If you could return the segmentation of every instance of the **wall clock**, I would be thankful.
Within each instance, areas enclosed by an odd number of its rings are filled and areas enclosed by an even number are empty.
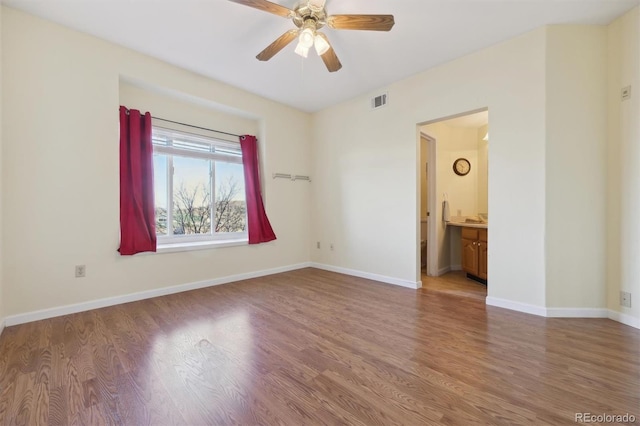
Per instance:
[[[453,170],[456,174],[460,176],[464,176],[468,174],[471,168],[469,160],[465,158],[459,158],[454,161],[453,166]]]

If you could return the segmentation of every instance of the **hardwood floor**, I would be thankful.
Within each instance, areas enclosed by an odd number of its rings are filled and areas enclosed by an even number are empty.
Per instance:
[[[607,319],[548,319],[486,306],[481,299],[425,287],[417,291],[314,269],[307,269],[71,315],[7,328],[0,339],[0,424],[89,424],[290,425],[347,424],[351,425],[520,424],[551,425],[574,424],[575,413],[632,414],[640,420],[640,331]]]
[[[465,297],[470,297],[475,298],[484,302],[487,295],[487,285],[477,282],[466,277],[466,273],[462,271],[453,271],[438,277],[430,277],[423,273],[421,277],[423,289],[432,292],[436,292]]]

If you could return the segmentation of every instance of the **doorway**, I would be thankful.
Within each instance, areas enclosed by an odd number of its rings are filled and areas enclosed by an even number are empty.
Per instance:
[[[419,179],[419,247],[420,269],[419,278],[424,284],[431,277],[442,277],[434,284],[438,288],[444,288],[450,285],[460,291],[467,277],[467,271],[462,271],[462,251],[461,230],[467,227],[464,223],[472,223],[481,217],[488,222],[488,109],[474,111],[423,123],[418,125],[419,137],[418,159],[420,168]],[[468,165],[470,169],[462,171],[456,170],[455,164],[462,163]]]
[[[425,274],[431,276],[437,275],[437,254],[433,255],[437,249],[434,217],[431,212],[435,212],[435,197],[429,195],[435,194],[436,158],[436,140],[432,137],[422,131],[420,134],[420,151],[419,155],[420,179],[420,226],[419,230],[420,234],[420,268],[421,274]]]

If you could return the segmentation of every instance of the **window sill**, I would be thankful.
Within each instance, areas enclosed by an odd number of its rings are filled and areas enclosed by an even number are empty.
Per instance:
[[[240,240],[219,240],[194,242],[168,243],[163,244],[159,243],[157,244],[156,253],[166,253],[190,251],[217,248],[239,246],[248,245],[248,239],[242,239]]]

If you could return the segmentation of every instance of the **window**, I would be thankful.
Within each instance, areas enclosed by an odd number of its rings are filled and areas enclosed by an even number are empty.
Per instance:
[[[192,243],[223,240],[247,241],[245,191],[241,149],[239,144],[157,127],[153,127],[153,147],[155,214],[156,232],[159,244]]]

